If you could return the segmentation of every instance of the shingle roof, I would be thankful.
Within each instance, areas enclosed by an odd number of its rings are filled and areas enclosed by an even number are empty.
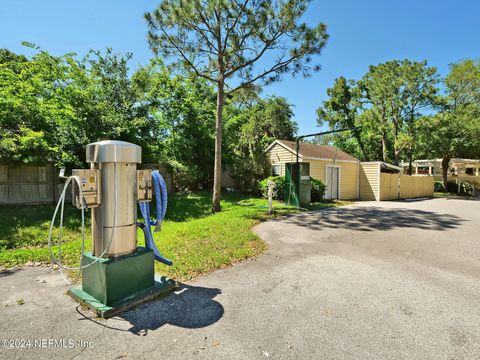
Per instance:
[[[330,146],[326,145],[320,145],[300,142],[300,147],[299,154],[304,157],[333,159],[342,160],[359,161],[356,158],[335,147]],[[296,150],[296,141],[280,140],[276,140],[286,146],[295,152]]]

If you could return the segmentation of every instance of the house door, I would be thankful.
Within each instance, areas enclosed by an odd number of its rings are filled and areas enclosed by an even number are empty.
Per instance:
[[[338,199],[339,197],[339,172],[340,168],[338,167],[331,166],[327,166],[326,183],[326,193],[325,195],[326,199]]]

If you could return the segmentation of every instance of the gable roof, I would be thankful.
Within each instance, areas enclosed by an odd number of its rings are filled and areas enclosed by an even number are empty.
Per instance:
[[[299,155],[303,158],[333,159],[347,161],[360,161],[348,153],[347,153],[335,147],[330,146],[326,145],[320,145],[300,142]],[[274,144],[278,144],[296,154],[296,142],[287,140],[276,140],[268,147],[267,147],[266,151],[270,150]]]

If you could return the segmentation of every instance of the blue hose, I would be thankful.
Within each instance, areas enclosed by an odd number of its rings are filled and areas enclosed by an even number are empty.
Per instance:
[[[170,266],[174,263],[162,255],[158,249],[153,239],[153,235],[151,230],[151,226],[155,226],[155,233],[161,230],[161,223],[165,216],[167,208],[167,188],[164,180],[158,170],[152,172],[153,187],[155,195],[156,207],[156,219],[151,221],[150,212],[150,207],[148,202],[139,202],[140,210],[145,222],[136,224],[144,231],[145,243],[146,248],[153,250],[155,260],[156,260]]]

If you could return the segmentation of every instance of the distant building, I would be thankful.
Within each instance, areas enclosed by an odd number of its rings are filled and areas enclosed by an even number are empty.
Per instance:
[[[480,160],[469,159],[454,158],[450,160],[448,172],[448,176],[455,177],[461,175],[465,175],[480,176]],[[413,167],[412,174],[421,175],[427,175],[442,176],[442,159],[429,159],[427,160],[415,160],[412,164]],[[409,163],[407,162],[402,162],[401,166],[405,174],[408,173]]]
[[[310,165],[310,176],[311,176],[321,181],[328,187],[325,195],[327,199],[339,199],[350,200],[359,198],[359,181],[360,161],[351,155],[346,153],[339,149],[331,146],[306,143],[300,143],[299,154],[299,162],[308,162]],[[276,140],[265,149],[271,165],[271,175],[276,176],[285,176],[286,163],[296,163],[296,141]]]
[[[361,162],[353,156],[335,147],[308,143],[300,143],[298,150],[298,163],[309,163],[309,176],[322,181],[326,186],[325,199],[357,200],[393,200],[401,198],[408,198],[433,196],[433,187],[434,181],[433,177],[415,176],[409,176],[401,174],[401,168],[397,166],[378,161],[370,162]],[[297,145],[295,141],[276,140],[265,149],[271,166],[270,175],[275,176],[285,176],[287,164],[295,163],[297,159]]]

